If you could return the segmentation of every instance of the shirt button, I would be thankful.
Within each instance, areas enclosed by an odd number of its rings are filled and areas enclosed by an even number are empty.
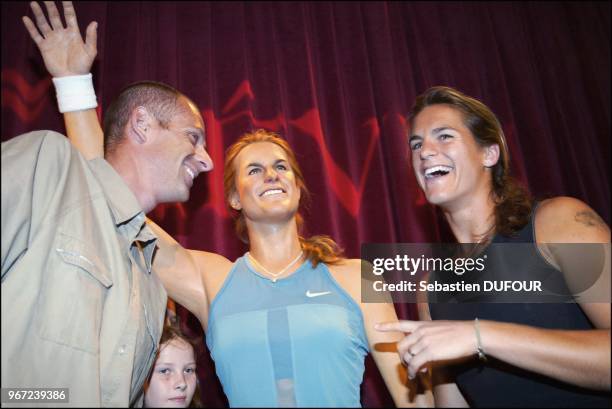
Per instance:
[[[126,347],[127,346],[123,345],[119,348],[119,354],[121,355],[125,354]]]

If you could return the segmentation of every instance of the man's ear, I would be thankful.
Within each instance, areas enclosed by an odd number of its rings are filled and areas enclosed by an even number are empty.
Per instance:
[[[131,135],[134,141],[139,144],[145,143],[149,138],[150,132],[155,119],[147,109],[143,106],[139,106],[134,109],[130,115],[128,124],[129,130],[129,135]]]
[[[488,168],[495,166],[498,162],[500,158],[500,149],[498,144],[492,144],[492,145],[485,147],[484,150],[483,165]]]

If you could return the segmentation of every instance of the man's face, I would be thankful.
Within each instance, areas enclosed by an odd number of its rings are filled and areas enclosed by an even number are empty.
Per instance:
[[[147,156],[148,182],[152,190],[156,203],[183,202],[189,199],[189,192],[195,178],[199,173],[212,170],[213,166],[212,160],[206,151],[204,122],[196,107],[185,98],[179,98],[180,106],[165,130],[158,122],[153,125],[150,134],[150,143],[147,150]]]

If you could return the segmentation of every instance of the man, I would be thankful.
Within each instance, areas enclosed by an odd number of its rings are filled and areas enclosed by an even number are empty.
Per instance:
[[[161,203],[187,200],[194,178],[203,171],[210,171],[213,165],[205,149],[203,121],[195,104],[174,89],[163,84],[147,82],[133,85],[125,89],[107,111],[105,123],[105,160],[96,151],[80,155],[62,135],[49,131],[32,132],[2,143],[2,247],[1,251],[2,303],[2,388],[68,388],[68,404],[72,406],[141,406],[142,387],[153,362],[162,328],[167,294],[152,268],[157,238],[145,223],[145,214]],[[65,1],[64,8],[68,28],[64,29],[54,4],[47,4],[50,27],[37,3],[32,5],[40,35],[30,20],[24,17],[25,24],[44,57],[45,63],[56,84],[61,109],[66,113],[66,125],[68,129],[87,115],[95,115],[95,96],[74,92],[74,81],[82,81],[96,55],[95,24],[88,27],[85,44],[81,39],[71,3]],[[83,48],[87,50],[85,62],[73,59]],[[66,91],[58,78],[68,77],[70,90]]]

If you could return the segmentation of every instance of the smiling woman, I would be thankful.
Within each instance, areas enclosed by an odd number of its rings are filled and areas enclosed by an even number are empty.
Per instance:
[[[398,352],[407,365],[410,378],[426,367],[432,366],[436,406],[518,407],[610,407],[610,229],[586,203],[567,197],[550,198],[532,206],[530,196],[508,174],[508,156],[505,139],[497,118],[483,103],[450,87],[433,87],[418,97],[410,116],[412,161],[417,180],[428,201],[440,207],[458,243],[477,243],[485,253],[496,244],[506,258],[487,263],[478,277],[484,281],[486,291],[493,289],[499,291],[477,298],[462,290],[460,296],[446,303],[430,301],[419,305],[420,321],[405,321],[381,324],[378,328],[383,331],[403,331],[408,334],[398,345]],[[510,303],[503,297],[519,287],[528,292],[536,288],[538,278],[544,278],[568,297],[548,304],[541,298],[531,303]],[[592,274],[599,279],[592,282],[591,294],[600,289],[608,289],[607,296],[583,297],[584,288],[578,291],[575,284]],[[578,256],[569,246],[558,250],[553,243],[587,243],[592,251],[581,251],[578,263],[573,262]],[[526,244],[517,260],[510,260],[512,244]],[[433,271],[429,279],[434,282],[440,272]]]
[[[429,396],[411,394],[409,388],[417,386],[405,381],[397,370],[400,362],[396,354],[377,345],[396,342],[400,334],[384,334],[373,329],[378,320],[397,319],[392,303],[362,303],[360,295],[361,283],[361,260],[342,259],[334,240],[324,236],[304,238],[299,235],[302,221],[298,211],[306,190],[301,170],[288,143],[273,132],[258,130],[244,135],[227,150],[224,171],[224,186],[227,203],[237,216],[236,227],[240,238],[249,244],[249,251],[233,263],[219,255],[183,248],[157,226],[152,225],[160,240],[155,266],[170,296],[188,309],[199,319],[206,331],[206,341],[214,360],[218,376],[231,406],[285,407],[290,406],[360,406],[360,388],[365,367],[365,356],[370,351],[396,404],[401,407],[428,403]],[[316,368],[311,365],[313,361],[319,362]]]
[[[309,196],[309,192],[305,184],[304,177],[293,151],[287,142],[274,133],[260,129],[254,132],[245,134],[227,150],[225,159],[224,176],[224,191],[231,209],[238,212],[235,226],[238,237],[244,242],[248,242],[246,219],[239,200],[239,194],[237,180],[241,170],[247,173],[248,178],[241,178],[242,186],[260,179],[278,178],[283,180],[283,184],[269,186],[262,191],[260,195],[276,193],[272,196],[277,199],[284,199],[293,198],[293,203],[286,204],[296,210]],[[339,260],[338,250],[334,242],[328,236],[314,236],[308,239],[299,237],[300,242],[306,258],[312,259],[315,265],[320,261],[333,264]],[[273,163],[268,174],[264,165],[259,163],[260,154],[268,154],[272,153],[271,159]],[[298,231],[302,229],[303,219],[298,211],[295,215]],[[287,179],[295,184],[297,191],[293,194],[291,185]],[[278,193],[276,187],[280,188],[282,193]],[[235,164],[241,158],[241,164]],[[248,146],[249,150],[243,153]]]
[[[290,159],[284,148],[274,140],[284,141],[270,133],[261,130],[251,134],[245,134],[238,143],[234,144],[227,152],[224,180],[226,196],[232,209],[240,212],[238,220],[237,229],[239,236],[244,239],[242,225],[249,229],[256,228],[259,224],[258,219],[266,223],[273,220],[273,215],[278,212],[282,213],[288,210],[297,211],[304,186],[302,175],[294,159]],[[258,216],[265,214],[270,215],[262,219]],[[293,162],[293,167],[289,162]]]

